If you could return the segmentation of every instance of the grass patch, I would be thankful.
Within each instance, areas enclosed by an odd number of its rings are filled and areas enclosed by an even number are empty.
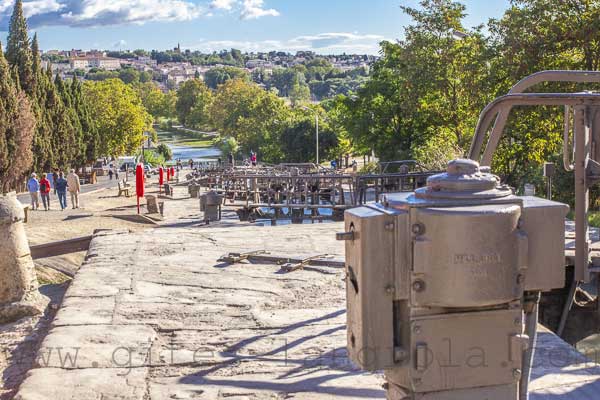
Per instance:
[[[157,134],[160,142],[165,143],[169,143],[174,145],[191,147],[204,148],[213,147],[218,144],[218,138],[216,137],[203,135],[191,132],[173,132],[159,131]]]

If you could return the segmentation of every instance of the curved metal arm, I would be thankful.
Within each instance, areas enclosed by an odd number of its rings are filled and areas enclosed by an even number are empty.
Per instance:
[[[478,123],[476,128],[476,132],[485,132],[490,125],[494,117],[500,113],[508,113],[513,106],[534,106],[538,105],[549,106],[573,106],[587,104],[600,105],[600,94],[590,93],[582,93],[578,94],[566,93],[528,93],[526,94],[510,94],[498,98],[486,106],[480,115]],[[474,149],[475,143],[474,141],[471,150],[470,158],[476,160]],[[485,151],[490,150],[490,143]],[[482,160],[482,165],[486,165]]]
[[[600,83],[600,71],[572,71],[551,70],[547,71],[542,71],[528,76],[524,78],[512,87],[508,94],[521,93],[535,85],[545,82],[571,82],[594,83]],[[511,107],[498,112],[496,119],[481,161],[481,165],[490,165],[494,152],[497,147],[508,118]],[[479,160],[485,138],[485,134],[494,116],[491,116],[489,122],[483,126],[478,125],[474,135],[473,140],[469,154],[469,158]]]

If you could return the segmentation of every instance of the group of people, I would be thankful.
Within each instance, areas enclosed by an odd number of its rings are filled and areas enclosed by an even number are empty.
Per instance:
[[[39,210],[39,198],[41,197],[43,206],[46,211],[50,210],[50,194],[53,189],[58,198],[61,210],[67,209],[67,190],[70,194],[72,207],[74,209],[79,208],[80,179],[73,168],[65,179],[63,171],[55,170],[52,175],[52,185],[48,178],[48,174],[43,173],[39,181],[36,173],[32,173],[27,183],[27,188],[31,198],[31,206],[32,210]]]

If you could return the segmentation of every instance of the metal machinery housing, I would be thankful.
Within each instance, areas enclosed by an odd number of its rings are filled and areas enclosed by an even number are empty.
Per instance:
[[[372,370],[386,369],[389,399],[457,400],[472,399],[517,399],[521,379],[530,364],[524,356],[529,340],[524,331],[523,307],[525,294],[564,286],[564,219],[568,209],[566,205],[539,198],[514,196],[510,189],[472,160],[455,160],[449,163],[448,172],[428,178],[428,186],[411,193],[388,194],[380,202],[346,211],[346,232],[338,236],[346,241],[348,331],[348,350],[350,358],[363,369]]]

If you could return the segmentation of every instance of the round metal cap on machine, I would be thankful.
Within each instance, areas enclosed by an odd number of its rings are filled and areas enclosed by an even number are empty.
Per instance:
[[[508,196],[512,194],[511,190],[508,186],[500,185],[500,180],[498,176],[481,170],[478,162],[468,159],[456,159],[448,162],[447,172],[431,176],[427,180],[427,186],[416,190],[415,194],[417,198],[442,199],[490,199]]]

